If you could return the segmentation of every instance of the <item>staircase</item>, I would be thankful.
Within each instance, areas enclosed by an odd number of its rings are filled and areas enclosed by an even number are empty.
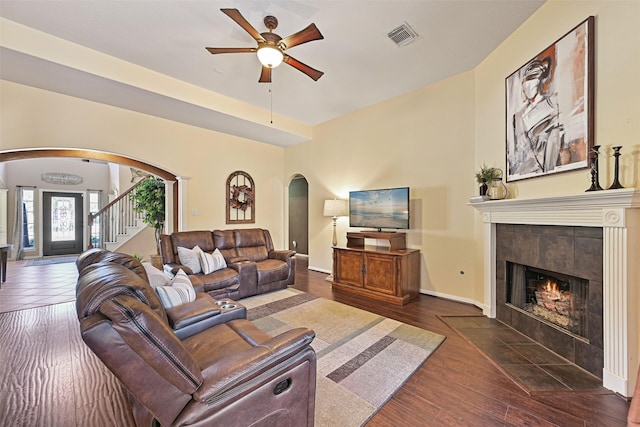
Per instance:
[[[147,179],[153,178],[149,175],[143,179],[97,212],[88,214],[89,243],[88,248],[103,248],[111,251],[115,251],[125,243],[143,230],[148,226],[143,222],[144,212],[137,212],[135,209],[135,202],[133,198],[136,189]]]

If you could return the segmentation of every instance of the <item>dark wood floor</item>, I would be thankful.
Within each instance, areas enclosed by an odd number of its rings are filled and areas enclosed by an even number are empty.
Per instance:
[[[423,295],[403,308],[332,291],[325,274],[307,270],[305,260],[300,258],[295,287],[322,297],[341,302],[447,336],[443,344],[371,420],[366,426],[625,426],[629,404],[616,394],[569,393],[529,396],[482,355],[437,317],[447,315],[480,315],[477,307]],[[0,341],[0,379],[0,425],[61,425],[67,426],[104,425],[104,420],[115,420],[108,425],[131,425],[131,418],[120,392],[105,396],[105,386],[97,383],[113,376],[103,372],[99,363],[72,369],[74,374],[61,378],[48,365],[54,365],[70,340],[80,340],[76,331],[60,331],[55,329],[55,310],[52,319],[33,319],[22,315],[26,324],[18,330],[33,335],[33,344],[38,350],[7,348],[7,342]],[[27,355],[43,354],[42,360],[27,359],[19,366],[7,366],[8,354],[15,352]],[[42,268],[38,273],[42,283],[76,280]],[[22,408],[18,421],[6,424],[7,408]],[[13,264],[11,274],[16,279],[22,276],[21,265]],[[50,328],[37,333],[33,328],[44,323],[51,324]],[[7,336],[11,335],[10,325],[1,325]],[[71,398],[74,394],[83,397],[73,405]],[[32,381],[34,369],[38,369],[37,381]],[[28,267],[30,275],[41,267]],[[108,390],[120,390],[116,385]],[[50,382],[60,385],[52,388]]]
[[[298,268],[295,288],[366,310],[447,336],[443,344],[372,419],[367,426],[538,426],[625,426],[629,405],[626,400],[615,394],[589,394],[578,392],[566,392],[533,396],[529,396],[481,354],[437,317],[447,315],[481,315],[481,311],[476,307],[439,298],[421,295],[418,300],[401,307],[394,306],[332,290],[330,282],[324,281],[324,274]]]

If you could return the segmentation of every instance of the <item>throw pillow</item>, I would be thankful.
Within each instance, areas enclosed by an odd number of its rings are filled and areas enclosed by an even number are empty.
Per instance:
[[[197,274],[201,272],[200,256],[199,254],[203,251],[196,245],[193,249],[189,249],[184,247],[178,247],[178,254],[181,264],[191,269],[193,274]]]
[[[213,272],[227,267],[226,261],[220,251],[216,248],[213,253],[210,254],[203,251],[200,252],[200,258],[202,270],[203,274],[208,274]]]
[[[181,269],[180,269],[171,281],[169,285],[156,287],[156,290],[163,306],[166,309],[186,303],[195,301],[196,298],[195,291],[187,274]]]
[[[173,271],[173,267],[167,264],[164,264],[163,267],[164,274],[170,279],[174,277],[175,275]]]
[[[149,283],[154,290],[159,286],[164,286],[169,284],[170,278],[162,271],[153,266],[151,263],[146,262],[142,264],[147,274],[148,280],[149,278]]]

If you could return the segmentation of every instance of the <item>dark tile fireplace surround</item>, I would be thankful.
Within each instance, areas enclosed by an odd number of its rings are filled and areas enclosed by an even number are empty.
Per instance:
[[[496,315],[498,319],[598,377],[602,378],[604,360],[603,339],[603,229],[598,227],[551,226],[540,225],[496,224]],[[518,309],[507,303],[507,262],[521,264],[532,267],[588,280],[587,317],[586,337],[579,337],[541,320]]]

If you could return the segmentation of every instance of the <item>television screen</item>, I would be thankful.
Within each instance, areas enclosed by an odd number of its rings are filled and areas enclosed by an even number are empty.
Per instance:
[[[409,187],[356,191],[349,192],[349,215],[350,227],[369,227],[377,229],[380,231],[384,228],[397,229],[409,229]]]

